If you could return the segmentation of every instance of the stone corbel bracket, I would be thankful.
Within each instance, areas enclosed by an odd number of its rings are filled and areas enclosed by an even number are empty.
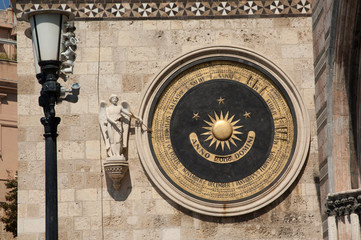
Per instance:
[[[119,190],[121,186],[121,182],[127,172],[129,168],[129,164],[128,161],[124,160],[107,160],[104,164],[104,168],[105,172],[113,182],[113,188],[118,191]]]
[[[355,213],[357,214],[361,212],[361,189],[357,189],[353,190],[342,192],[327,195],[327,199],[325,204],[326,208],[326,213],[330,216],[341,216],[350,215],[351,213]]]

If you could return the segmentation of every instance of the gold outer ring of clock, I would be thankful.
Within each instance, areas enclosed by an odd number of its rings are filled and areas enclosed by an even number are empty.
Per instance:
[[[244,63],[229,61],[218,60],[199,64],[179,74],[162,90],[152,113],[151,125],[152,131],[150,141],[156,163],[163,174],[177,189],[186,194],[203,201],[219,203],[236,202],[247,200],[255,197],[271,188],[285,172],[293,154],[296,138],[296,129],[294,116],[288,100],[272,78],[259,70]],[[263,159],[259,160],[260,166],[250,172],[241,169],[242,161],[246,163],[252,160],[251,155],[263,146],[259,143],[263,136],[257,127],[251,130],[252,122],[256,122],[256,110],[236,108],[242,97],[228,104],[226,99],[222,99],[221,93],[213,97],[220,97],[212,109],[200,109],[201,115],[189,107],[175,111],[182,104],[188,96],[198,94],[195,89],[199,89],[207,84],[217,83],[215,81],[236,84],[247,90],[264,104],[264,112],[269,112],[269,118],[272,123],[269,135],[273,137],[264,147],[267,154]],[[208,170],[194,170],[198,167],[183,158],[192,158],[196,159],[212,166],[218,166],[225,169],[229,166],[234,166],[245,172],[241,177],[237,178],[237,172],[230,180],[219,178],[215,180],[211,176],[205,177],[198,174]],[[177,138],[172,127],[172,121],[180,114],[189,115],[187,119],[188,123],[197,122],[197,128],[188,127],[184,129],[186,133],[180,141],[185,142],[176,147]],[[193,155],[183,156],[183,152],[192,152]],[[209,139],[202,138],[202,134],[206,135]],[[229,111],[227,113],[227,106],[231,106]],[[248,126],[247,131],[241,131]],[[209,146],[210,142],[214,143]]]

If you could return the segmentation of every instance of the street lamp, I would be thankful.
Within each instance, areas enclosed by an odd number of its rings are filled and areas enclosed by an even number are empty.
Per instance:
[[[74,33],[75,26],[67,21],[74,20],[74,16],[71,12],[59,10],[37,10],[24,14],[24,20],[30,22],[31,28],[26,30],[25,35],[33,40],[33,46],[36,76],[39,82],[42,86],[39,99],[39,104],[43,109],[45,116],[40,119],[44,127],[45,147],[45,169],[46,207],[46,239],[50,240],[58,239],[58,220],[57,187],[57,146],[56,142],[57,134],[57,127],[60,122],[60,118],[55,116],[55,105],[63,100],[73,102],[77,101],[80,88],[78,84],[73,84],[72,89],[68,91],[57,82],[59,76],[67,81],[67,74],[72,73],[72,69],[76,56],[75,52],[77,40]],[[66,95],[66,98],[61,97]]]

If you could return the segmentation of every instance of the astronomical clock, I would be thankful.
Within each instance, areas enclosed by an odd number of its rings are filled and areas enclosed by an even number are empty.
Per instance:
[[[248,50],[229,47],[211,47],[192,52],[174,61],[157,76],[145,92],[140,110],[140,115],[151,130],[137,129],[137,144],[140,157],[145,170],[155,185],[169,198],[188,209],[203,214],[214,216],[231,216],[240,215],[254,211],[272,202],[290,187],[299,174],[307,156],[309,144],[309,121],[305,107],[295,85],[282,70],[265,58]]]

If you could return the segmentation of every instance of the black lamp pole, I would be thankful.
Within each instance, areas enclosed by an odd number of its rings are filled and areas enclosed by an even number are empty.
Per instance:
[[[49,240],[58,239],[58,209],[57,178],[57,127],[61,119],[55,116],[55,105],[60,96],[60,85],[57,81],[60,62],[40,62],[42,73],[39,82],[42,86],[41,94],[39,98],[39,104],[43,109],[45,116],[40,119],[44,127],[45,147],[45,170],[46,174],[45,178],[46,198],[46,239]]]
[[[29,21],[31,25],[31,29],[25,31],[25,35],[32,39],[33,43],[35,69],[37,78],[42,87],[39,99],[39,104],[43,109],[44,115],[41,119],[41,122],[44,127],[45,149],[45,187],[46,209],[46,240],[58,240],[58,209],[57,176],[57,128],[61,118],[56,117],[55,107],[56,103],[65,100],[76,103],[79,92],[79,85],[74,83],[71,90],[65,90],[57,81],[59,76],[64,77],[65,74],[72,73],[72,67],[74,63],[76,55],[75,53],[77,40],[74,33],[75,27],[66,22],[69,20],[74,20],[74,14],[61,10],[49,10],[38,10],[30,12],[24,15],[24,20]],[[68,93],[73,93],[67,95],[66,98],[60,98]]]

